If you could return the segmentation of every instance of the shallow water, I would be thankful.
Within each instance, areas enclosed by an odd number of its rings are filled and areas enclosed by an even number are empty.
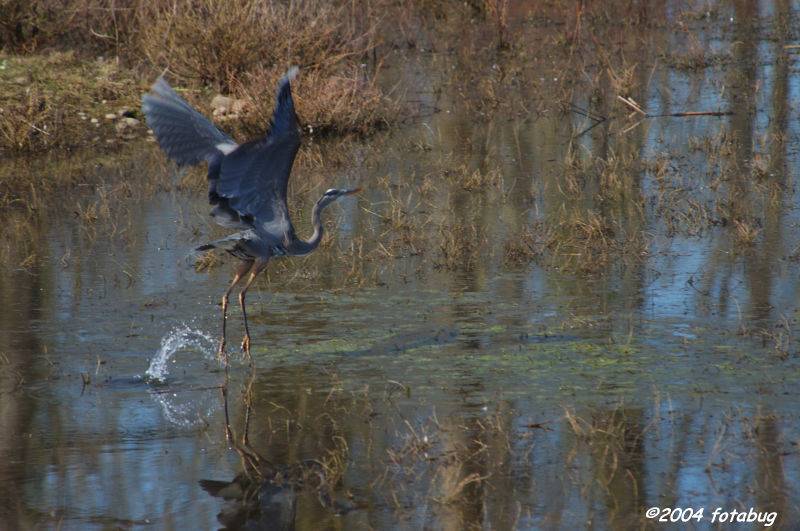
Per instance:
[[[394,56],[384,82],[405,81],[421,116],[367,140],[319,146],[323,165],[302,164],[293,178],[300,233],[307,234],[307,209],[318,193],[332,185],[361,184],[365,194],[330,208],[332,243],[309,258],[275,262],[249,297],[255,371],[236,353],[242,325],[234,303],[228,327],[232,365],[227,396],[230,425],[239,437],[247,424],[251,450],[279,467],[316,459],[334,480],[327,503],[312,486],[297,491],[295,499],[297,528],[606,528],[655,527],[643,514],[650,506],[776,511],[778,528],[795,528],[800,522],[799,417],[800,366],[796,328],[800,238],[795,179],[798,160],[797,58],[788,48],[798,37],[777,22],[799,15],[788,3],[723,4],[712,22],[694,27],[701,44],[731,54],[730,63],[687,71],[670,67],[657,53],[686,42],[676,31],[658,31],[629,61],[638,64],[636,100],[654,114],[693,110],[734,110],[734,115],[647,119],[642,122],[612,109],[613,92],[592,95],[576,82],[573,104],[611,118],[580,137],[592,120],[545,106],[527,116],[482,106],[479,86],[464,96],[463,53],[443,50]],[[216,528],[220,512],[242,516],[241,506],[206,493],[200,480],[234,481],[244,464],[225,435],[224,371],[215,357],[220,295],[230,278],[230,265],[199,273],[189,265],[188,251],[212,234],[202,191],[182,188],[114,206],[114,228],[101,221],[88,228],[68,210],[38,223],[31,245],[39,265],[18,267],[29,251],[9,258],[0,278],[0,522],[8,528]],[[523,262],[508,259],[508,249],[528,227],[560,226],[568,209],[590,209],[616,229],[649,235],[639,255],[559,257],[552,247]],[[667,171],[660,175],[649,165],[626,171],[614,200],[602,195],[602,180],[584,176],[579,193],[565,192],[564,162],[571,141],[578,159],[667,160]],[[556,69],[539,74],[539,84],[508,89],[512,102],[536,102],[543,90],[563,89]],[[760,231],[751,245],[745,245],[726,219],[750,220]],[[501,178],[477,191],[452,176],[476,172]],[[143,145],[141,168],[166,173],[152,143]],[[690,223],[697,208],[689,200],[708,206],[713,222]],[[753,159],[764,160],[764,175],[752,173]]]

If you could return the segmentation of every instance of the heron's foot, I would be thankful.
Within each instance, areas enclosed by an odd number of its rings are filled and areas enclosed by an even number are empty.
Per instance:
[[[250,358],[251,357],[250,352],[250,338],[249,334],[245,334],[243,338],[241,346],[241,350]]]

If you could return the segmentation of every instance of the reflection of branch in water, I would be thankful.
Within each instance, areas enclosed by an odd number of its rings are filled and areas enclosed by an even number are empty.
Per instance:
[[[570,104],[570,110],[575,113],[585,117],[593,121],[594,123],[576,135],[572,136],[574,140],[584,135],[607,120],[607,117],[594,113],[588,109],[584,109],[574,104]]]

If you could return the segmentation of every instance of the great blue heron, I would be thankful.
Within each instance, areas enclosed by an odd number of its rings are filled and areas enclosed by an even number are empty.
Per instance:
[[[292,67],[278,84],[275,108],[268,133],[263,137],[239,145],[179,96],[161,76],[142,99],[142,109],[159,145],[173,161],[180,165],[195,165],[204,161],[208,162],[209,202],[213,207],[211,215],[219,225],[239,231],[225,238],[200,246],[196,250],[222,249],[242,261],[222,299],[222,337],[220,341],[218,355],[227,359],[225,348],[225,333],[229,294],[247,276],[239,295],[245,331],[241,349],[250,357],[250,337],[245,306],[245,296],[254,279],[266,266],[272,256],[306,256],[319,245],[323,235],[323,228],[320,218],[323,209],[339,198],[356,193],[361,189],[328,189],[316,203],[312,209],[313,235],[308,241],[296,237],[287,206],[287,185],[293,163],[300,144],[300,135],[291,92],[291,81],[297,73],[297,67]]]

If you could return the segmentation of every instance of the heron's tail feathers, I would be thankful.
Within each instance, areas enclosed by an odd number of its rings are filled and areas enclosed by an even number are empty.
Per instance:
[[[193,250],[196,252],[204,252],[213,250],[217,249],[222,250],[232,250],[236,245],[238,241],[227,239],[223,239],[207,243],[198,247]]]
[[[207,252],[218,250],[224,250],[238,257],[240,253],[236,248],[241,238],[231,237],[213,241],[206,243],[194,248],[185,255],[185,260],[188,265],[192,265],[195,269],[204,268],[206,263],[204,259]]]
[[[244,241],[253,237],[253,232],[248,230],[232,234],[224,238],[207,243],[195,248],[195,252],[200,252],[218,249],[228,251],[233,251]]]

